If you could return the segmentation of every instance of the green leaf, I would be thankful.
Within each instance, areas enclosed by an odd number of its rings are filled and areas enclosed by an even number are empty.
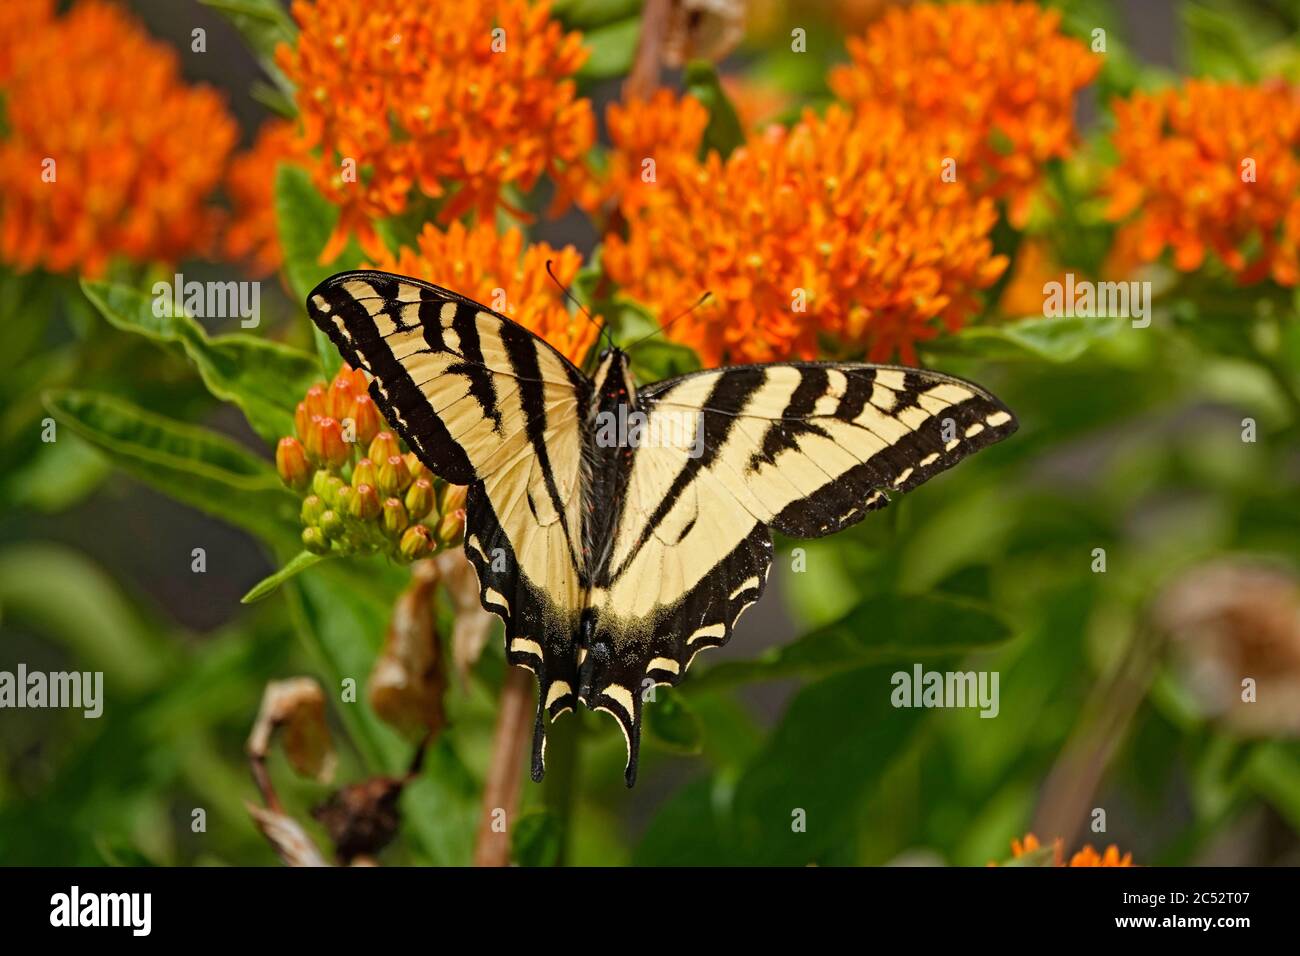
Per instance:
[[[939,338],[923,346],[926,352],[941,355],[965,355],[987,359],[998,358],[1036,358],[1058,363],[1072,362],[1099,340],[1114,335],[1130,320],[1117,316],[1094,317],[1033,317],[997,325],[981,325],[968,327],[956,335]]]
[[[109,575],[98,565],[74,549],[53,543],[31,542],[11,545],[0,552],[0,615],[9,627],[18,623],[70,647],[78,661],[92,669],[103,671],[113,686],[130,693],[151,686],[164,671],[172,649],[151,631]]]
[[[735,839],[750,863],[764,865],[803,865],[820,860],[851,838],[856,814],[893,761],[904,751],[929,712],[916,708],[893,707],[891,678],[895,665],[844,671],[806,687],[795,697],[763,750],[754,758],[737,785],[733,805]],[[930,666],[944,669],[942,660]]]
[[[589,80],[606,79],[626,74],[630,69],[634,59],[640,33],[640,17],[636,16],[588,30],[584,35],[584,43],[589,51],[589,57],[576,75],[581,79]]]
[[[209,392],[221,400],[233,402],[241,409],[256,432],[269,443],[293,431],[293,411],[302,394],[319,378],[320,370],[310,354],[286,345],[240,333],[209,337],[201,325],[188,314],[173,315],[174,309],[161,316],[156,314],[152,297],[127,286],[83,279],[82,290],[94,306],[114,327],[140,335],[166,347],[180,349],[195,365]]]
[[[1270,25],[1262,29],[1259,20],[1251,21],[1241,3],[1226,9],[1213,9],[1209,3],[1186,3],[1179,7],[1189,63],[1195,75],[1224,80],[1252,83],[1260,79],[1259,60],[1265,46],[1285,37]]]
[[[301,303],[317,284],[335,273],[358,267],[363,262],[363,253],[354,237],[345,249],[332,263],[321,264],[319,260],[338,221],[340,211],[316,190],[307,171],[295,166],[282,164],[277,170],[275,199],[279,238],[284,255],[284,272],[291,288]],[[341,364],[341,357],[326,335],[313,325],[312,329],[322,367],[327,377],[332,376]]]
[[[700,720],[688,702],[671,688],[661,687],[656,689],[655,700],[645,707],[646,727],[652,739],[672,751],[684,754],[699,754],[702,750],[702,729]]]
[[[334,556],[330,554],[317,554],[303,550],[281,568],[262,580],[247,592],[240,601],[244,604],[251,604],[268,596],[284,582],[325,559]]]
[[[984,604],[962,598],[934,594],[910,595],[889,593],[863,600],[838,622],[816,630],[794,642],[773,648],[754,660],[722,662],[693,677],[682,689],[689,695],[752,681],[824,674],[881,661],[910,661],[923,656],[976,651],[995,647],[1011,637],[1011,627]]]
[[[269,462],[256,457],[223,435],[156,415],[113,396],[93,392],[66,390],[46,393],[44,403],[55,419],[102,451],[117,466],[168,495],[284,548],[298,547],[299,529],[296,498],[283,487]]]
[[[257,56],[260,64],[282,93],[291,99],[294,92],[294,86],[277,64],[275,56],[277,47],[282,43],[292,45],[297,39],[297,27],[280,0],[199,0],[202,4],[219,12],[235,26]]]
[[[578,29],[588,33],[592,28],[615,22],[639,17],[642,6],[642,0],[556,0],[551,6],[551,15],[570,29]]]
[[[704,105],[708,110],[710,118],[705,130],[702,146],[702,151],[715,150],[724,158],[744,142],[745,134],[737,112],[721,85],[714,64],[704,61],[693,61],[687,64],[685,71],[686,92]]]
[[[511,858],[520,866],[544,867],[555,866],[559,859],[562,843],[559,823],[548,810],[533,810],[520,815],[515,822],[511,834]]]

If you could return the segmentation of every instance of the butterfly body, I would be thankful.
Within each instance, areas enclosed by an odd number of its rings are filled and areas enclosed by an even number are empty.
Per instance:
[[[740,614],[762,596],[772,558],[772,529],[797,537],[817,537],[842,529],[970,453],[1015,431],[1015,418],[993,396],[969,383],[933,372],[856,363],[801,362],[721,368],[639,387],[624,351],[607,349],[590,378],[520,325],[462,296],[423,281],[376,272],[352,272],[327,279],[308,296],[308,312],[350,363],[372,374],[371,395],[415,452],[436,474],[468,487],[465,550],[479,577],[482,604],[505,620],[507,659],[534,671],[540,684],[533,748],[533,777],[540,780],[544,767],[545,721],[581,703],[614,716],[627,738],[627,785],[635,780],[643,705],[655,685],[679,683],[698,652],[726,643]]]

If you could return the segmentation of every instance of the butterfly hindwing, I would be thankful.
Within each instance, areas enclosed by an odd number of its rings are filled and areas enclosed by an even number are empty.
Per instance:
[[[349,363],[371,374],[370,394],[413,451],[441,478],[468,486],[465,552],[478,572],[482,604],[505,620],[507,659],[534,670],[540,680],[538,723],[544,708],[555,714],[573,705],[577,681],[572,641],[587,584],[581,549],[581,442],[590,394],[590,382],[553,348],[516,323],[468,299],[431,284],[381,272],[361,271],[340,274],[320,284],[308,297],[308,312]],[[544,739],[539,729],[535,742],[534,773],[539,775]]]
[[[725,644],[740,613],[762,595],[771,555],[770,527],[793,537],[819,537],[845,528],[973,452],[1010,434],[1017,426],[1011,413],[989,393],[960,379],[923,370],[854,364],[809,362],[726,368],[696,373],[645,387],[638,394],[652,440],[635,449],[608,564],[595,572],[592,600],[608,650],[583,685],[583,698],[614,713],[628,737],[630,777],[639,733],[640,698],[625,699],[650,683],[677,683],[700,650]]]

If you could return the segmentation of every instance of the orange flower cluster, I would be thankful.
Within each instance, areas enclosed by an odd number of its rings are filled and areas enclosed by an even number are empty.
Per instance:
[[[1091,845],[1087,845],[1071,856],[1068,865],[1064,861],[1063,842],[1058,838],[1052,843],[1053,853],[1052,866],[1087,867],[1132,867],[1131,854],[1126,853],[1121,856],[1118,847],[1112,844],[1100,855]],[[1036,836],[1030,832],[1022,839],[1012,839],[1012,850],[1013,858],[1018,859],[1038,851],[1041,845]]]
[[[1198,270],[1209,249],[1243,283],[1271,277],[1281,285],[1294,286],[1300,277],[1300,87],[1277,83],[1249,85],[1190,80],[1181,88],[1153,94],[1140,94],[1114,104],[1116,123],[1114,142],[1121,159],[1105,185],[1109,196],[1108,218],[1118,221],[1133,217],[1120,232],[1134,238],[1141,259],[1151,261],[1169,247],[1179,271]]]
[[[303,546],[313,553],[368,554],[383,553],[404,563],[426,557],[439,547],[458,544],[464,532],[466,488],[441,482],[388,430],[369,393],[365,373],[344,364],[330,383],[318,382],[311,387],[295,410],[295,435],[281,438],[276,449],[276,468],[285,485],[304,495],[301,508]]]
[[[21,0],[0,5],[0,84],[5,84],[13,74],[15,55],[35,30],[45,27],[53,15],[53,0]]]
[[[715,153],[696,159],[704,119],[701,104],[661,93],[651,102],[610,110],[610,133],[617,150],[610,163],[614,178],[640,177],[620,197],[628,237],[608,236],[602,262],[625,293],[668,318],[689,307],[706,289],[713,295],[687,322],[674,324],[672,334],[696,349],[707,364],[816,356],[821,334],[838,342],[845,354],[865,351],[872,360],[916,361],[914,343],[959,328],[978,306],[977,291],[990,285],[1007,265],[1004,257],[994,255],[988,235],[997,218],[992,200],[973,198],[962,184],[941,182],[924,149],[895,150],[908,133],[897,111],[860,111],[856,117],[834,106],[822,120],[809,113],[789,131],[774,125],[723,160]]]
[[[481,222],[469,228],[455,221],[445,232],[427,224],[417,240],[417,250],[403,247],[396,256],[386,252],[375,260],[374,268],[424,278],[468,296],[507,316],[541,337],[576,364],[580,364],[595,340],[598,328],[583,315],[570,315],[561,292],[546,273],[546,262],[550,259],[557,278],[566,287],[572,284],[581,266],[581,256],[571,245],[557,250],[543,242],[525,246],[523,233],[514,227],[500,234],[491,222]]]
[[[23,33],[6,54],[12,57],[3,88],[9,132],[0,142],[0,180],[4,189],[0,215],[0,258],[20,269],[77,270],[86,275],[101,274],[111,257],[168,262],[208,246],[213,237],[217,212],[204,201],[219,181],[237,132],[216,92],[182,83],[173,49],[150,38],[136,22],[115,5],[87,0],[65,15]]]
[[[224,253],[230,260],[247,262],[251,274],[261,276],[272,274],[280,267],[283,257],[279,241],[275,205],[275,185],[276,169],[281,162],[300,158],[293,124],[282,120],[272,120],[262,125],[252,149],[232,159],[225,181],[225,190],[231,202],[232,214],[223,238]]]
[[[858,109],[892,105],[902,110],[909,131],[930,130],[940,135],[941,156],[956,159],[958,177],[969,178],[977,194],[1008,200],[1009,219],[1022,227],[1044,162],[1069,155],[1075,140],[1073,113],[1075,93],[1092,80],[1101,63],[1082,43],[1059,32],[1060,14],[1031,3],[1002,2],[989,4],[920,4],[890,10],[861,38],[848,41],[853,63],[832,71],[829,84],[838,96]]]
[[[546,172],[558,183],[557,210],[586,182],[584,155],[596,141],[591,103],[577,97],[572,76],[587,57],[580,36],[549,20],[548,2],[467,0],[320,0],[314,3],[297,1],[292,10],[302,28],[296,49],[281,47],[279,61],[299,88],[297,98],[304,126],[303,147],[321,151],[313,167],[316,186],[343,211],[322,261],[332,259],[355,233],[369,256],[378,256],[383,248],[371,221],[403,213],[412,189],[444,201],[440,216],[445,223],[475,209],[483,220],[508,202],[502,191],[509,185],[528,192]]]

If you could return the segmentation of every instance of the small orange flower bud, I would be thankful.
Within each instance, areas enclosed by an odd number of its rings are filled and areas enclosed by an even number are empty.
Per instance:
[[[371,442],[368,451],[368,456],[372,461],[382,463],[392,456],[400,454],[400,450],[396,438],[390,431],[385,430],[379,432]]]
[[[365,483],[373,486],[377,484],[376,475],[376,470],[369,458],[362,458],[354,468],[352,476],[352,485],[355,487]]]
[[[302,489],[309,483],[312,473],[308,463],[305,450],[299,441],[292,437],[283,437],[276,447],[276,466],[281,479],[291,488]]]
[[[301,539],[305,549],[314,554],[324,554],[330,550],[330,544],[320,527],[310,526],[303,529]]]
[[[363,484],[355,488],[349,503],[349,513],[355,518],[365,521],[371,520],[378,516],[383,508],[374,486]]]
[[[405,507],[399,499],[391,497],[385,500],[382,507],[381,523],[385,534],[395,539],[407,528],[410,523]]]
[[[427,478],[432,481],[434,477],[432,473],[417,456],[414,452],[408,452],[405,456],[407,466],[411,473],[413,479]]]
[[[383,426],[383,420],[375,403],[368,394],[361,394],[356,396],[350,411],[351,416],[355,424],[356,440],[361,447],[368,448]]]
[[[338,420],[332,417],[320,418],[318,427],[319,431],[320,453],[321,459],[330,465],[337,467],[341,466],[349,459],[351,452],[349,445],[343,439],[342,430]]]
[[[429,515],[433,508],[435,501],[435,497],[431,481],[423,476],[413,481],[405,496],[405,506],[412,520],[419,521]]]
[[[411,482],[411,475],[402,456],[396,454],[391,456],[378,467],[378,486],[382,494],[386,496],[394,496],[404,492]]]
[[[399,553],[402,558],[408,561],[413,561],[425,557],[435,549],[435,543],[428,527],[422,524],[415,524],[406,529],[400,540],[399,547]]]
[[[326,402],[326,410],[330,416],[340,420],[348,416],[351,411],[355,395],[353,389],[353,383],[350,372],[341,369],[329,387]]]
[[[300,401],[296,406],[294,419],[295,423],[295,431],[298,438],[305,441],[309,433],[311,414],[305,401]]]
[[[323,417],[327,414],[326,389],[324,383],[316,383],[308,389],[304,401],[309,415],[315,415]]]
[[[440,507],[440,511],[445,514],[465,507],[468,488],[464,486],[447,484],[443,491]]]
[[[369,382],[364,372],[359,369],[350,369],[349,373],[352,379],[352,385],[354,394],[358,396],[367,393],[369,386]],[[350,367],[344,365],[345,369]]]
[[[464,537],[465,517],[465,511],[462,507],[456,510],[444,512],[438,526],[438,540],[444,545],[449,547],[459,544]]]

